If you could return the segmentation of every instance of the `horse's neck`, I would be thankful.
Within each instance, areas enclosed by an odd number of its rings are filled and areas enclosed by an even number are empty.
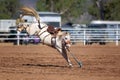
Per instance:
[[[60,48],[62,41],[62,37],[61,37],[57,35],[56,38],[56,45],[59,45]]]

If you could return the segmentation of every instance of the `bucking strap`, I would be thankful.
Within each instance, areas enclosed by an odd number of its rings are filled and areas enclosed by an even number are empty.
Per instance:
[[[52,47],[55,47],[56,43],[56,37],[52,37],[51,39],[51,43]]]

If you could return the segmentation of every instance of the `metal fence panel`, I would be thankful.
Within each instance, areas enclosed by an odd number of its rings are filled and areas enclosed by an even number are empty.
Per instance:
[[[116,44],[117,45],[118,45],[120,38],[120,29],[68,29],[66,28],[61,30],[66,31],[70,33],[71,35],[71,41],[74,43],[79,42],[83,42],[85,46],[87,42],[95,42],[96,39],[98,43],[99,42],[104,41],[105,43],[108,42],[115,42]],[[7,34],[1,33],[0,34],[0,40],[17,40],[17,44],[19,45],[19,42],[21,39],[25,39],[20,37],[22,35],[27,35],[25,34],[20,34],[18,31],[16,34],[6,33]],[[1,37],[2,36],[9,36],[10,35],[14,35],[17,37],[15,38]]]

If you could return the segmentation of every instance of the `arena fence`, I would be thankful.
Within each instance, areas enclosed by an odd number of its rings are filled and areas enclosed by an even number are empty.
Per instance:
[[[85,45],[94,43],[107,44],[105,43],[115,42],[116,46],[120,45],[119,44],[120,36],[120,29],[69,29],[65,28],[67,29],[63,29],[63,31],[67,31],[70,32],[71,36],[71,39],[73,43],[79,42],[83,42],[84,44]]]
[[[70,33],[71,35],[71,39],[72,43],[77,43],[81,42],[85,44],[84,45],[95,43],[105,44],[107,43],[114,42],[116,45],[117,46],[119,45],[120,37],[120,29],[73,29],[65,28],[61,30],[66,31]],[[22,35],[26,36],[27,34],[24,33],[24,34],[18,32],[14,34],[12,33],[0,33],[0,41],[3,41],[8,40],[6,41],[12,40],[16,40],[18,46],[19,44],[20,46],[20,40],[30,39],[34,39],[32,38],[27,38],[29,37],[25,38],[27,37],[21,37],[21,35],[24,36]],[[9,36],[16,36],[15,38],[7,37]]]

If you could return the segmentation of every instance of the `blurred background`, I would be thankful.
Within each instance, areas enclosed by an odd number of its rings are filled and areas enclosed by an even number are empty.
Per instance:
[[[118,45],[120,38],[120,14],[119,16],[120,8],[120,0],[0,0],[0,41],[2,42],[6,40],[9,40],[10,42],[9,38],[13,39],[17,39],[16,36],[17,38],[16,32],[17,34],[16,27],[16,19],[18,18],[19,14],[19,9],[23,6],[33,7],[38,13],[40,16],[40,20],[48,25],[52,25],[53,26],[62,28],[63,31],[67,31],[71,33],[71,39],[73,43],[76,42],[83,42],[84,44],[95,43],[105,44],[109,42],[116,42],[116,45]],[[35,22],[34,21],[34,17],[32,16],[25,16],[24,18],[26,22],[31,23]],[[23,41],[24,36],[27,37],[26,34],[21,38]],[[32,36],[33,40],[35,37],[36,36]],[[35,41],[34,39],[33,41],[29,41],[31,42]]]

